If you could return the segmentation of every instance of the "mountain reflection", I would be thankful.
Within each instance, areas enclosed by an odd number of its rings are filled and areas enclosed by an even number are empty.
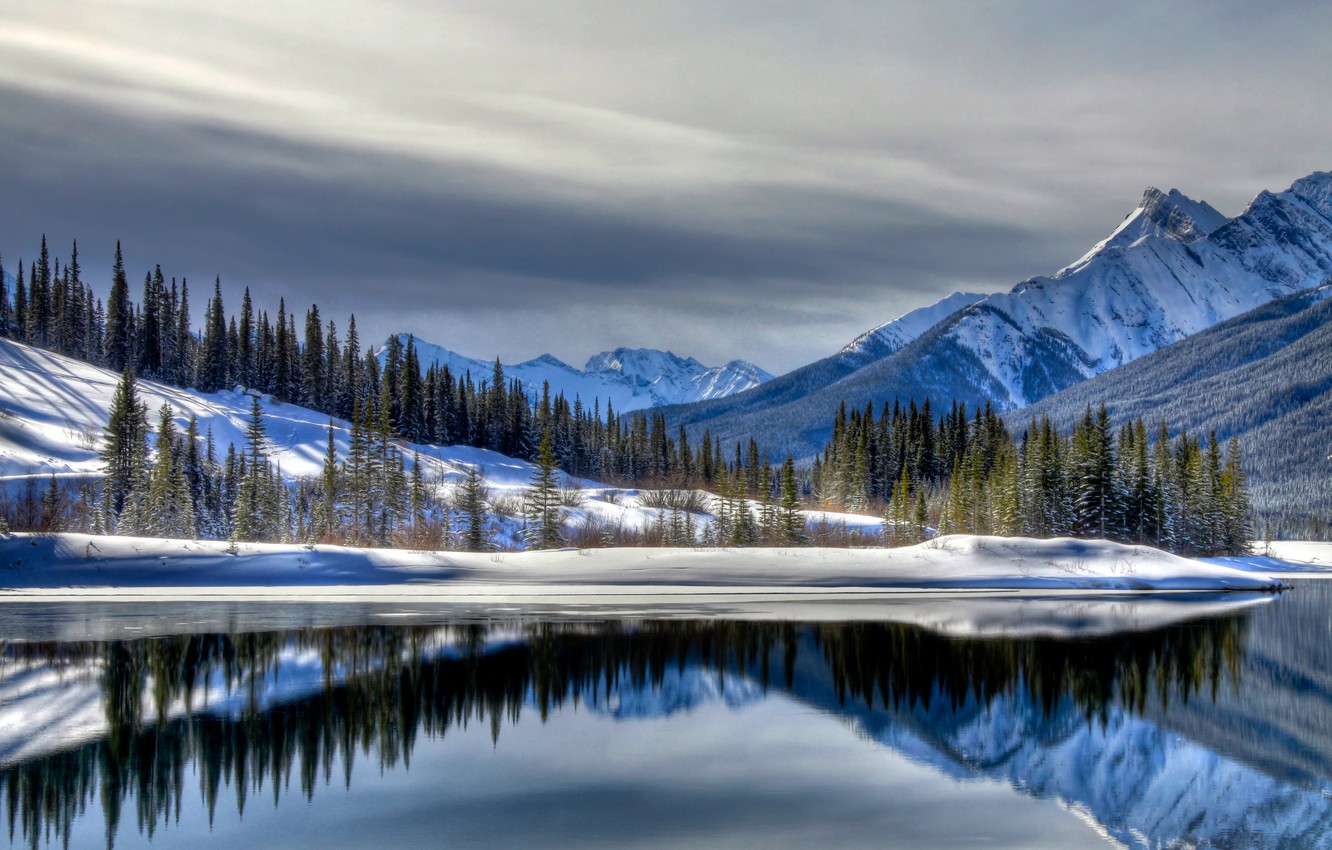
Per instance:
[[[110,642],[13,644],[4,650],[5,684],[19,689],[24,678],[58,671],[63,681],[94,689],[106,718],[100,736],[79,746],[60,740],[0,769],[0,787],[12,840],[37,845],[66,840],[74,820],[96,803],[104,815],[108,846],[128,813],[146,836],[180,814],[183,799],[198,786],[212,822],[221,789],[231,787],[241,813],[252,795],[269,794],[275,803],[294,790],[311,799],[320,785],[339,780],[349,786],[357,757],[388,767],[409,762],[419,737],[439,738],[456,727],[486,723],[498,745],[504,723],[516,724],[527,710],[544,719],[569,704],[608,709],[622,694],[657,692],[665,679],[696,668],[721,678],[743,677],[763,690],[795,691],[798,676],[829,682],[839,708],[918,710],[939,702],[954,706],[1018,697],[1046,714],[1071,703],[1088,724],[1102,723],[1111,707],[1140,713],[1236,686],[1247,620],[1231,617],[1119,636],[1073,641],[1047,639],[973,640],[943,637],[915,626],[877,623],[799,625],[718,621],[419,627],[348,627],[259,633],[188,635]]]

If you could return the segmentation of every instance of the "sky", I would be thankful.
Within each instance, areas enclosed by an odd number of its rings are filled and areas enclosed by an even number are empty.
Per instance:
[[[0,8],[0,254],[8,271],[46,234],[59,257],[78,238],[84,277],[104,292],[117,239],[137,280],[155,265],[190,280],[197,320],[204,294],[218,275],[230,309],[248,285],[260,306],[275,311],[280,294],[302,314],[313,301],[342,327],[354,311],[364,340],[402,330],[472,356],[514,362],[548,352],[579,366],[595,352],[620,346],[667,348],[712,364],[743,357],[777,374],[832,353],[864,330],[958,290],[996,292],[1074,261],[1135,207],[1144,187],[1177,188],[1234,216],[1258,192],[1332,166],[1332,63],[1327,63],[1332,4],[1186,0],[1120,3],[677,0],[264,0],[7,0]]]

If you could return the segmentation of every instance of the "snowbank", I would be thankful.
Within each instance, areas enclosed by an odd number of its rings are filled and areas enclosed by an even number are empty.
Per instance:
[[[0,542],[0,599],[64,596],[106,597],[130,589],[197,598],[310,598],[314,586],[321,598],[520,598],[724,596],[738,594],[801,595],[933,590],[1014,590],[1039,592],[1274,590],[1284,585],[1269,575],[1181,558],[1151,548],[1096,541],[950,536],[899,549],[756,548],[752,549],[594,549],[504,553],[438,553],[317,546],[241,544],[233,556],[226,543],[91,536],[78,534],[43,536],[16,534]],[[280,588],[304,588],[300,593],[283,593]]]

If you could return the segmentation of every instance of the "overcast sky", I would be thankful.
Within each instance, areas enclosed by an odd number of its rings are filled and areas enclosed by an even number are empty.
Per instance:
[[[997,291],[1075,260],[1134,207],[1144,186],[1176,187],[1233,215],[1257,192],[1332,166],[1332,5],[1321,2],[981,2],[598,0],[261,0],[5,0],[0,10],[0,251],[10,272],[46,232],[59,256],[78,238],[86,277],[104,291],[116,238],[138,279],[155,263],[190,280],[197,314],[216,274],[233,308],[244,285],[270,310],[282,293],[302,311],[314,300],[341,325],[349,311],[373,337],[400,329],[474,356],[519,360],[548,351],[579,366],[593,352],[621,345],[669,348],[713,364],[741,356],[777,373],[833,352],[863,330],[956,290]]]

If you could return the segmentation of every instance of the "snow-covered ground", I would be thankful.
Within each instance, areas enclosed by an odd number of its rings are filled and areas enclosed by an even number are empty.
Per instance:
[[[102,464],[97,453],[119,375],[83,362],[0,338],[0,483],[16,489],[32,478],[44,480],[52,474],[62,478],[95,479],[101,475]],[[331,421],[340,457],[345,457],[349,448],[350,424],[300,406],[262,398],[261,405],[272,449],[270,456],[288,478],[314,477],[321,471]],[[470,466],[480,467],[495,506],[506,504],[511,512],[536,471],[530,463],[486,450],[465,446],[402,445],[405,453],[419,456],[427,481],[441,488],[444,497]],[[141,398],[154,414],[164,402],[172,405],[177,425],[183,432],[191,416],[197,417],[200,435],[212,434],[220,458],[230,443],[243,447],[253,399],[241,391],[202,393],[142,380],[138,384]],[[643,506],[641,490],[617,488],[586,479],[566,479],[566,484],[581,491],[582,506],[567,511],[566,522],[571,529],[589,522],[637,530],[655,525],[662,510]],[[874,535],[881,533],[880,517],[821,511],[806,511],[811,526],[843,526]],[[492,524],[491,533],[504,545],[518,545],[520,523],[515,517],[499,515]],[[693,517],[699,533],[711,515],[704,513]],[[158,417],[149,415],[154,428]]]
[[[541,599],[591,597],[671,598],[683,596],[858,594],[899,590],[1014,590],[1036,592],[1275,590],[1283,583],[1265,574],[1181,558],[1150,548],[1095,541],[946,536],[916,546],[893,549],[765,548],[740,549],[664,548],[576,549],[505,553],[418,552],[398,550],[268,544],[239,544],[237,554],[228,554],[228,543],[61,534],[50,536],[16,534],[0,541],[0,599],[68,597],[101,598],[119,595],[176,598],[432,598]],[[295,595],[281,588],[301,588]]]
[[[1273,541],[1270,546],[1256,540],[1252,545],[1254,554],[1249,555],[1203,559],[1209,563],[1290,578],[1332,578],[1332,542],[1306,541]]]

